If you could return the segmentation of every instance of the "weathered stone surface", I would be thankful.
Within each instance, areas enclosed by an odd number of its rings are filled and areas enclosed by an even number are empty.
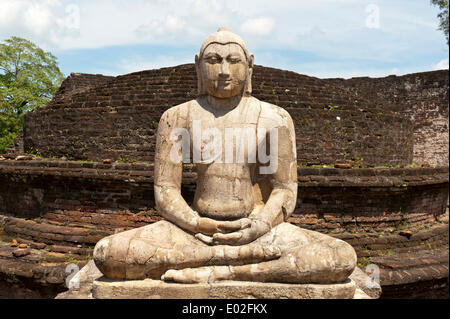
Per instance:
[[[393,282],[402,285],[401,278],[407,278],[407,285],[423,277],[423,272],[427,274],[426,278],[431,278],[445,276],[445,268],[441,269],[439,265],[443,263],[439,260],[429,267],[416,267],[416,265],[427,264],[427,259],[415,258],[420,250],[433,249],[445,245],[445,237],[447,237],[447,251],[448,249],[448,227],[446,236],[439,228],[436,234],[424,231],[415,232],[411,238],[394,235],[390,236],[397,224],[402,223],[402,228],[406,223],[410,227],[418,227],[435,225],[434,215],[439,215],[443,207],[439,202],[445,201],[448,195],[448,174],[442,174],[431,171],[415,176],[406,176],[403,169],[397,173],[390,169],[376,169],[373,176],[378,178],[366,179],[360,179],[361,174],[355,170],[348,170],[348,176],[336,176],[325,170],[321,173],[310,175],[321,175],[317,177],[311,176],[299,176],[299,180],[304,188],[298,192],[305,195],[301,200],[301,205],[305,205],[301,211],[298,207],[289,221],[317,230],[338,232],[350,231],[349,240],[356,249],[359,257],[382,256],[386,254],[404,252],[403,258],[409,262],[401,263],[386,257],[386,264],[396,271],[383,272],[383,274],[393,274],[397,281]],[[134,227],[158,220],[153,215],[153,218],[133,218],[137,211],[132,209],[124,214],[122,210],[116,210],[106,215],[92,207],[103,201],[112,207],[119,204],[121,208],[126,203],[135,203],[136,194],[131,191],[125,201],[123,198],[116,203],[116,195],[110,196],[110,192],[114,193],[114,185],[105,186],[100,179],[86,185],[85,181],[90,177],[94,178],[106,176],[105,180],[112,177],[116,181],[121,179],[114,178],[114,174],[104,173],[106,166],[97,165],[95,174],[88,175],[90,172],[77,171],[68,172],[63,170],[55,169],[54,163],[49,163],[48,171],[44,168],[42,173],[37,170],[29,170],[26,174],[37,177],[33,182],[31,179],[25,182],[15,176],[17,172],[12,171],[6,172],[12,179],[0,180],[0,185],[10,186],[15,183],[23,185],[32,185],[33,191],[23,191],[24,196],[17,200],[11,194],[19,194],[22,190],[11,191],[4,196],[0,195],[0,202],[3,206],[11,198],[18,204],[15,208],[11,207],[13,214],[21,214],[31,212],[27,208],[28,204],[39,206],[42,212],[48,212],[49,218],[55,218],[54,223],[60,223],[55,225],[72,225],[68,223],[85,223],[86,227],[101,227],[106,224],[113,229],[120,225],[125,230],[130,227]],[[400,104],[407,103],[407,115],[414,115],[418,112],[427,116],[411,116],[418,119],[416,123],[416,139],[425,155],[430,157],[436,154],[439,159],[446,159],[448,164],[448,117],[440,115],[437,121],[429,121],[430,117],[435,118],[434,106],[438,106],[439,112],[448,110],[448,71],[439,71],[418,74],[402,77],[391,77],[380,79],[353,79],[347,82],[360,82],[364,85],[371,81],[384,83],[380,86],[374,85],[369,89],[359,90],[358,94],[371,92],[370,100],[376,101],[376,98],[385,95],[389,101],[392,95]],[[185,80],[186,74],[192,71],[192,66],[185,66],[176,68],[143,72],[133,75],[128,78],[124,77],[118,84],[122,86],[125,92],[130,92],[130,89],[140,90],[139,83],[145,83],[144,87],[150,87],[160,81],[162,85],[170,84],[172,80],[179,84],[181,79]],[[264,99],[273,98],[276,103],[283,106],[292,106],[295,96],[287,99],[277,89],[271,94],[266,93],[272,90],[271,85],[276,84],[275,86],[292,85],[288,83],[294,81],[295,76],[291,77],[289,73],[278,70],[265,70],[266,68],[257,67],[254,69],[260,73],[254,93],[266,95]],[[49,206],[41,206],[43,201],[53,201],[54,197],[48,195],[48,191],[63,194],[65,193],[55,188],[46,190],[45,196],[39,195],[39,186],[35,180],[44,178],[40,184],[47,185],[58,185],[63,190],[69,185],[79,185],[80,189],[91,190],[97,187],[97,191],[92,192],[94,196],[84,201],[76,197],[74,201],[54,201],[52,204],[62,209],[54,214]],[[96,115],[101,112],[104,105],[113,105],[113,103],[123,103],[116,97],[107,102],[100,96],[106,92],[93,96],[92,90],[86,97],[92,101],[99,97],[97,105],[99,108],[91,109],[91,103],[82,100],[81,96],[76,97],[76,106],[60,99],[55,108],[68,107],[83,107],[87,114],[81,114],[83,118],[89,117],[89,113]],[[48,241],[70,239],[63,245],[80,242],[80,236],[62,237],[31,229],[16,226],[8,227],[10,234],[25,234],[38,241],[45,236],[50,235],[44,239]],[[110,110],[106,112],[114,111],[110,115],[119,111],[125,117],[120,121],[129,120],[133,122],[132,117],[142,115],[153,101],[153,97],[146,100],[141,100],[131,107],[124,103],[125,107]],[[329,115],[330,120],[335,114],[342,115],[327,110],[323,111],[317,108],[324,106],[316,102],[314,97],[321,94],[318,89],[321,85],[305,77],[300,81],[307,84],[308,89],[313,88],[312,100],[313,100],[311,113],[320,113],[317,118],[313,114],[311,118],[313,123],[318,118]],[[54,130],[63,129],[66,124],[71,122],[71,113],[66,108],[65,112],[57,112],[53,114],[46,114],[47,118],[37,116],[36,123],[43,126],[35,131],[45,129],[45,121],[52,121],[51,117],[63,118],[61,127]],[[130,184],[134,182],[136,177],[153,177],[153,171],[137,171],[131,164],[119,163],[130,167],[126,180],[131,175]],[[173,92],[181,98],[186,97],[184,93],[175,92],[166,86],[155,89],[158,106],[165,103],[161,102],[165,97],[159,92],[169,92],[171,97]],[[29,167],[38,168],[35,161],[27,161],[23,160],[14,164],[21,175]],[[68,162],[65,167],[61,164],[60,168],[72,168],[76,169],[85,168],[94,168],[95,163],[80,163]],[[447,191],[441,192],[445,198],[437,194],[437,188],[429,185],[438,184],[439,175],[447,175],[439,186],[443,189],[447,186]],[[359,237],[357,232],[362,230],[371,232],[369,240],[359,240],[365,236]],[[437,123],[439,134],[430,134],[427,127],[430,123],[433,125]],[[322,149],[328,151],[333,150],[334,145],[328,141],[324,141]],[[27,243],[33,248],[43,249],[46,245],[30,241],[33,245]],[[157,118],[165,107],[159,107],[160,113],[148,112],[148,116]],[[379,89],[387,83],[386,88],[391,86],[390,80],[394,80],[394,90]],[[305,88],[295,83],[300,90],[299,96],[305,95]],[[421,270],[411,272],[406,269],[412,265]],[[311,102],[307,96],[305,101],[298,101],[304,106]],[[60,245],[47,246],[51,249],[61,249]],[[369,105],[361,99],[360,103],[364,108]],[[350,185],[353,186],[342,193],[342,188]],[[61,148],[70,147],[68,140],[65,145],[61,144]],[[82,113],[82,109],[73,109],[74,113]],[[333,209],[341,207],[342,211],[334,213]],[[46,174],[52,175],[52,180],[45,179]],[[443,104],[438,100],[447,95]],[[141,110],[135,105],[146,104]],[[301,113],[303,109],[296,109],[293,113]],[[86,245],[93,244],[97,240],[90,240]],[[108,135],[103,126],[101,134]],[[349,110],[346,105],[341,105],[341,109]],[[299,119],[294,118],[295,123],[303,123]],[[133,99],[135,92],[131,92],[129,96]],[[154,132],[144,132],[154,137]],[[77,181],[70,180],[74,176],[78,177]],[[138,150],[136,147],[136,153],[145,151],[144,149]],[[4,220],[4,216],[0,216],[0,224]],[[94,81],[98,80],[93,75],[90,79]],[[401,212],[394,211],[398,205]],[[361,187],[362,183],[366,183],[367,188]],[[289,89],[280,90],[288,94]],[[37,215],[41,214],[36,210],[32,213]],[[338,195],[330,198],[329,193]],[[17,141],[23,142],[23,138],[19,137]],[[421,142],[428,137],[426,144]],[[311,164],[320,164],[322,161],[318,161]],[[352,120],[351,125],[359,123]],[[14,154],[23,154],[23,144],[22,151]],[[196,80],[190,77],[188,82]],[[190,86],[191,90],[195,90],[195,86]],[[11,154],[6,158],[15,158]],[[388,185],[393,186],[397,185],[390,190]],[[317,191],[317,187],[322,187],[321,191]],[[72,195],[77,197],[75,189]],[[308,143],[311,141],[307,140],[300,143]],[[90,192],[83,195],[92,196]],[[404,202],[408,204],[405,211]],[[109,118],[114,121],[120,118]],[[382,156],[390,155],[389,151]],[[72,92],[68,92],[67,96],[71,96]],[[55,132],[47,132],[44,134],[52,134]],[[306,155],[314,155],[313,151]],[[60,175],[67,179],[59,179]],[[113,78],[105,79],[112,82]],[[420,170],[412,169],[413,173]],[[155,76],[162,78],[154,80]],[[102,193],[105,198],[99,198]],[[311,200],[315,196],[318,200]],[[417,136],[417,127],[420,131]],[[385,189],[376,189],[381,186]],[[382,118],[380,123],[384,121],[383,115]],[[437,219],[441,220],[442,214]],[[335,92],[331,96],[336,97]],[[383,105],[383,101],[377,103]],[[137,130],[134,126],[131,130]],[[59,136],[65,139],[67,136]],[[404,269],[409,273],[403,273]],[[320,171],[319,167],[314,170]],[[126,135],[124,132],[118,134]],[[151,153],[149,159],[153,158]],[[82,78],[77,75],[77,79]],[[331,92],[329,86],[327,90]],[[142,124],[137,123],[137,127]],[[425,163],[425,167],[430,166]],[[402,89],[404,85],[406,90]],[[4,208],[0,207],[4,212]],[[399,237],[405,241],[398,239]],[[169,103],[165,104],[174,105]]]
[[[21,249],[14,250],[12,253],[13,256],[17,257],[21,257],[29,255],[31,253],[30,249],[26,249],[20,248]]]
[[[103,275],[98,269],[93,261],[90,261],[75,275],[69,283],[70,289],[56,296],[56,299],[93,299],[92,290],[94,281],[100,279]],[[349,278],[355,283],[356,287],[355,293],[352,299],[374,299],[379,298],[380,291],[379,287],[374,289],[373,285],[368,286],[368,276],[358,268],[355,268],[355,270]],[[113,289],[108,285],[99,288],[106,291],[109,288]],[[198,285],[187,285],[190,287],[194,286],[198,287]],[[369,295],[365,292],[369,292]]]
[[[355,267],[355,269],[349,277],[352,281],[354,281],[357,287],[357,291],[355,293],[355,299],[366,299],[365,295],[370,299],[378,299],[381,295],[382,291],[381,287],[378,283],[373,280],[358,267]]]
[[[413,234],[413,232],[411,231],[401,231],[400,230],[399,235],[404,236],[408,238],[410,238]]]
[[[372,299],[371,297],[362,290],[358,288],[356,288],[355,293],[353,299]]]
[[[69,282],[69,290],[58,295],[57,295],[55,299],[92,299],[92,287],[94,280],[95,280],[103,276],[103,275],[98,269],[95,265],[94,261],[90,260],[81,270],[76,273]]]
[[[328,284],[288,284],[268,283],[246,282],[220,282],[208,284],[188,284],[168,283],[161,281],[148,279],[137,281],[113,281],[103,277],[94,281],[92,291],[93,297],[97,299],[247,299],[346,299],[350,299],[354,297],[356,287],[354,282],[348,279],[345,283]]]
[[[77,266],[82,267],[87,263],[83,260],[87,257],[74,255],[53,253],[43,250],[29,249],[19,249],[11,247],[7,244],[0,242],[0,298],[54,298],[60,292],[65,291],[65,280],[69,274],[67,271],[68,262],[77,259]],[[16,251],[21,251],[19,258],[14,255],[18,255]],[[24,255],[23,251],[27,252]],[[30,290],[34,291],[32,294]]]
[[[32,160],[32,156],[22,155],[20,155],[16,157],[15,160],[19,161],[28,160]]]
[[[412,159],[413,130],[420,131],[420,138],[415,140],[424,155],[437,153],[444,161],[448,150],[444,147],[448,140],[448,128],[445,124],[445,111],[448,117],[448,70],[418,73],[402,77],[373,79],[367,78],[350,79],[344,86],[332,80],[323,80],[277,69],[255,66],[254,75],[254,97],[286,108],[294,118],[296,125],[299,138],[299,158],[311,161],[319,156],[318,164],[328,162],[333,164],[335,160],[350,161],[354,156],[377,165],[387,165],[408,164]],[[195,65],[189,64],[170,68],[144,71],[118,77],[80,94],[68,95],[66,99],[54,99],[46,109],[27,116],[26,120],[28,144],[52,155],[69,153],[76,158],[99,160],[108,157],[121,158],[125,146],[126,159],[153,161],[156,123],[167,107],[182,103],[196,96]],[[414,120],[415,125],[401,116],[392,116],[392,109]],[[118,139],[114,123],[121,123]],[[327,106],[337,104],[340,108],[331,110]],[[394,80],[395,91],[391,89],[390,80]],[[404,90],[405,83],[414,90]],[[333,133],[338,130],[346,133],[341,135]],[[359,82],[356,89],[351,82]],[[74,121],[79,125],[73,130]],[[434,126],[439,133],[432,131]],[[313,138],[320,135],[320,139]]]
[[[345,163],[337,163],[333,166],[336,168],[346,169],[350,169],[352,168],[351,164]]]
[[[360,77],[348,79],[330,79],[326,80],[359,95],[359,98],[364,98],[381,105],[386,109],[392,110],[412,120],[414,124],[414,155],[413,162],[418,163],[449,166],[449,126],[448,122],[449,112],[449,70],[441,70],[440,71],[415,73],[401,76],[390,76],[379,78]]]
[[[74,168],[63,167],[63,162],[54,160],[48,161],[4,161],[0,163],[0,195],[3,199],[0,203],[0,211],[19,217],[38,217],[43,215],[49,220],[60,223],[59,226],[82,224],[97,230],[106,229],[112,231],[116,228],[131,228],[143,226],[162,219],[155,210],[155,201],[153,191],[153,165],[147,164],[139,171],[129,163],[113,163],[109,168],[97,169],[99,175],[88,175],[84,170],[84,165],[95,167],[102,163],[86,162],[69,162]],[[390,227],[396,228],[401,220],[407,221],[408,225],[418,225],[433,224],[436,216],[442,215],[445,210],[448,194],[448,168],[369,169],[335,169],[331,172],[318,167],[298,167],[298,180],[299,188],[297,205],[289,222],[309,229],[326,232],[331,229],[335,232],[375,231],[384,232]],[[192,203],[197,175],[190,167],[184,168],[182,193],[188,203]],[[337,228],[326,228],[323,214],[332,215],[336,218],[328,220]],[[361,177],[376,175],[376,180],[362,186]],[[405,181],[410,176],[420,177],[420,181]],[[369,217],[363,224],[358,222],[356,217]],[[139,173],[131,178],[131,171]],[[315,179],[320,177],[324,178],[320,183]],[[403,186],[393,187],[394,183]],[[66,192],[67,187],[71,189],[70,193]],[[18,236],[23,237],[19,231]]]
[[[288,283],[333,283],[345,281],[356,266],[356,255],[354,249],[344,241],[316,232],[302,229],[286,222],[295,209],[297,197],[297,170],[295,129],[291,115],[280,107],[251,97],[254,57],[248,51],[243,39],[227,30],[220,29],[205,40],[196,59],[199,98],[175,106],[164,112],[159,123],[156,136],[154,183],[155,204],[159,214],[167,220],[106,237],[97,243],[93,254],[96,265],[106,277],[117,279],[153,279],[183,283],[210,283],[218,281],[244,281]],[[197,180],[193,202],[190,206],[181,194],[183,163],[192,163],[196,166]],[[269,152],[267,160],[260,156]]]

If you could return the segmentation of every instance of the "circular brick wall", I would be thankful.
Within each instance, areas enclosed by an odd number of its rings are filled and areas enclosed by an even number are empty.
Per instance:
[[[80,76],[79,82],[83,89],[80,93],[69,94],[68,88],[76,88],[77,75],[71,77],[47,108],[27,114],[24,123],[24,145],[26,151],[47,156],[64,156],[75,159],[98,160],[106,158],[152,162],[154,155],[155,134],[160,116],[168,108],[195,98],[197,91],[197,81],[193,65],[189,65],[139,72],[95,82],[92,77]],[[337,161],[356,161],[360,164],[370,166],[407,164],[412,161],[413,143],[411,122],[403,117],[387,112],[347,91],[323,80],[286,71],[256,66],[253,78],[253,95],[260,99],[286,108],[293,118],[297,136],[298,161],[305,164],[331,164]],[[85,89],[92,82],[93,89]]]
[[[153,180],[153,165],[145,164],[117,163],[108,164],[89,162],[46,160],[35,160],[31,161],[0,161],[0,211],[12,214],[19,217],[36,217],[45,214],[52,219],[71,222],[84,222],[100,228],[135,227],[142,226],[160,218],[154,207]],[[332,168],[298,167],[298,196],[296,208],[289,221],[302,227],[329,233],[358,232],[362,231],[371,232],[392,231],[399,227],[431,224],[435,223],[435,217],[445,212],[448,194],[448,168],[362,169],[338,169]],[[183,195],[188,202],[192,201],[195,192],[196,174],[188,164],[183,173]]]

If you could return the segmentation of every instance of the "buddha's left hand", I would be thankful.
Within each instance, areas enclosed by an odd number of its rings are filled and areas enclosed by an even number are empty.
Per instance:
[[[234,232],[226,234],[217,233],[212,236],[212,243],[215,245],[244,245],[252,242],[263,235],[270,231],[271,227],[269,223],[263,220],[254,218],[251,221],[250,227]]]

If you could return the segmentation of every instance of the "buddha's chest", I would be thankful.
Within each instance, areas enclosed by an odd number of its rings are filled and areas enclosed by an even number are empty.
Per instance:
[[[258,138],[257,121],[259,111],[255,108],[236,108],[225,114],[219,115],[200,107],[196,107],[190,114],[188,128],[189,126],[190,143],[193,156],[193,162],[203,164],[218,163],[241,164],[256,163]]]

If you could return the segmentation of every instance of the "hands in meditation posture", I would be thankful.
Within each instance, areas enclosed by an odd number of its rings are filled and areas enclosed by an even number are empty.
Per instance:
[[[356,264],[355,250],[344,241],[316,232],[303,229],[286,222],[295,207],[297,196],[297,172],[295,131],[291,117],[283,108],[260,101],[251,96],[251,80],[254,58],[247,50],[245,43],[240,37],[223,28],[205,40],[195,61],[198,79],[199,95],[197,99],[171,108],[164,113],[159,123],[156,148],[154,186],[156,205],[159,213],[166,220],[106,237],[97,243],[94,252],[94,259],[97,266],[106,277],[120,279],[140,279],[149,278],[182,283],[194,283],[227,280],[292,283],[325,283],[342,282],[351,274]],[[181,194],[182,162],[187,162],[192,151],[198,178],[193,204],[189,206]],[[182,151],[178,147],[180,139],[176,132],[185,132]],[[233,131],[247,134],[236,134],[236,145],[240,139],[248,142],[234,146]]]

